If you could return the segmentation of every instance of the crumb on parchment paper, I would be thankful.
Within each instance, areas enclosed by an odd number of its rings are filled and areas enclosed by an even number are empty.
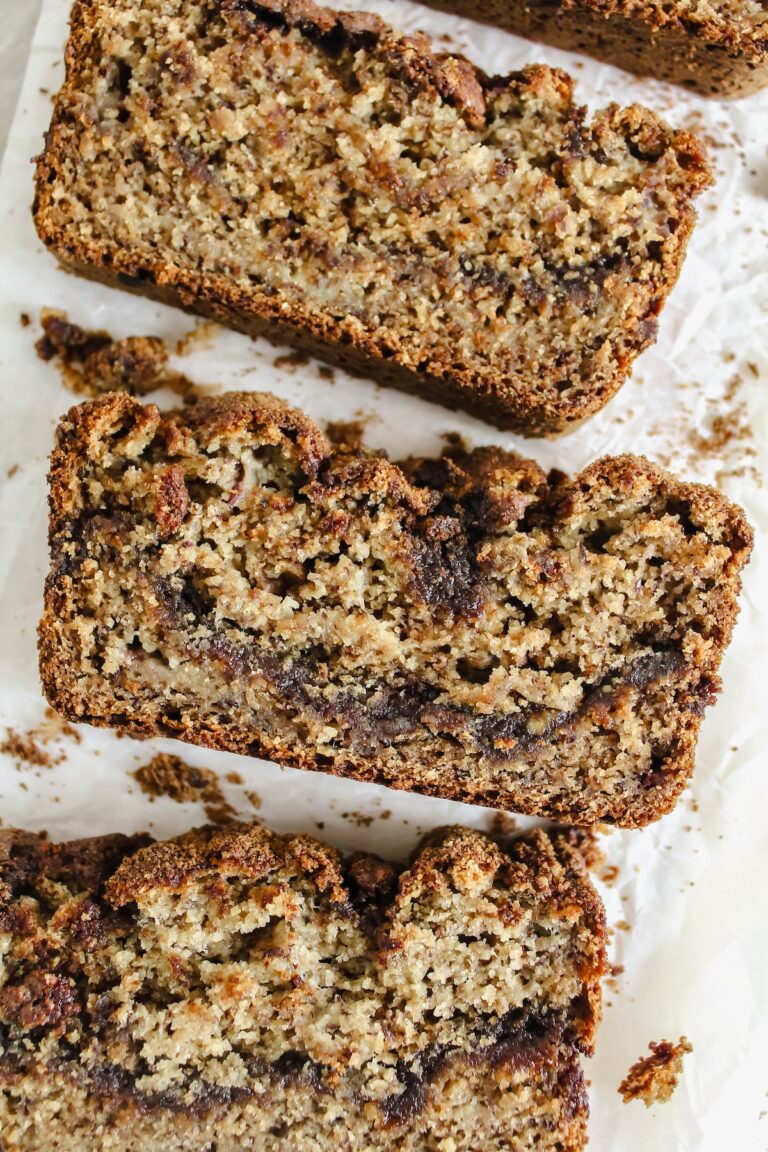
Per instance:
[[[367,828],[371,826],[376,819],[386,821],[393,815],[390,809],[378,810],[374,809],[373,811],[364,812],[358,811],[345,811],[340,813],[340,818],[347,821],[358,828],[361,827]],[[325,826],[324,822],[314,821],[315,825],[322,830]],[[332,810],[334,806],[332,802],[329,806]]]
[[[759,367],[750,360],[739,365],[741,370],[731,374],[725,383],[721,396],[704,398],[705,414],[699,420],[694,407],[685,401],[678,417],[651,424],[647,430],[650,436],[663,442],[653,456],[658,463],[679,473],[696,472],[711,463],[717,467],[713,480],[719,487],[733,479],[748,479],[757,484],[763,484],[763,478],[755,463],[757,455],[757,433],[750,421],[748,398],[752,379],[760,377]],[[684,386],[693,398],[700,396],[701,388],[694,382]],[[726,363],[736,363],[737,356],[727,352],[723,358]]]
[[[35,737],[33,732],[21,733],[13,728],[9,728],[4,739],[0,743],[0,752],[12,757],[19,766],[41,767],[50,768],[61,761],[63,757],[61,753],[54,755],[45,749]]]
[[[379,418],[377,413],[359,408],[352,412],[350,418],[339,420],[327,420],[323,422],[323,428],[327,437],[336,448],[343,448],[355,450],[365,449],[364,441],[370,425],[376,423]],[[373,454],[387,456],[387,452],[374,448]]]
[[[48,706],[42,721],[33,728],[25,732],[20,732],[11,727],[7,728],[5,737],[0,742],[0,752],[11,757],[20,769],[27,767],[52,768],[62,763],[67,757],[66,749],[60,745],[63,740],[70,740],[76,743],[80,743],[80,735],[72,725]]]
[[[646,1107],[650,1107],[654,1104],[666,1102],[672,1097],[682,1071],[683,1056],[694,1049],[685,1036],[681,1036],[676,1044],[664,1040],[649,1043],[651,1055],[639,1058],[631,1067],[618,1089],[625,1103],[638,1099],[642,1100]]]
[[[451,456],[468,454],[471,450],[471,446],[469,440],[463,435],[455,431],[450,431],[441,434],[440,438],[443,442],[444,448],[444,455]]]
[[[341,812],[341,818],[348,821],[358,827],[370,827],[376,817],[369,813],[365,813],[357,811]]]
[[[210,394],[214,389],[194,384],[187,377],[168,368],[169,351],[164,341],[157,336],[131,336],[117,340],[104,330],[88,330],[70,322],[65,312],[45,309],[41,312],[41,323],[44,335],[36,342],[35,348],[42,361],[56,361],[64,386],[76,394],[94,397],[106,391],[118,391],[142,397],[165,387],[181,397],[185,403],[193,403],[201,396]]]
[[[281,354],[274,358],[272,362],[275,368],[293,370],[294,368],[303,367],[310,363],[310,359],[309,355],[300,351],[294,351]]]
[[[240,818],[237,809],[226,799],[217,775],[213,770],[191,766],[175,755],[159,753],[148,762],[130,773],[144,794],[152,799],[166,797],[177,803],[202,803],[207,818],[211,823],[221,825],[230,823]],[[244,795],[254,809],[259,809],[261,801],[256,793],[244,790]],[[237,772],[230,772],[224,777],[229,783],[243,785],[242,777]]]
[[[218,332],[223,330],[220,324],[209,320],[196,320],[192,328],[177,341],[175,351],[177,356],[187,356],[197,349],[204,350],[211,350],[214,345],[213,341]]]

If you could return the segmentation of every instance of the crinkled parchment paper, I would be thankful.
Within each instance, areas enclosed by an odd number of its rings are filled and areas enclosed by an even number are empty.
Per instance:
[[[459,432],[475,444],[499,442],[532,454],[544,465],[576,470],[601,454],[630,450],[644,453],[687,477],[716,482],[744,505],[758,534],[735,638],[723,665],[724,691],[704,723],[695,780],[673,814],[643,832],[614,832],[602,838],[611,871],[602,886],[612,927],[611,960],[624,970],[609,981],[597,1055],[591,1065],[592,1147],[599,1152],[757,1152],[768,1147],[768,931],[765,914],[768,879],[765,719],[768,714],[768,577],[765,550],[768,503],[759,473],[768,474],[768,94],[723,105],[447,15],[401,0],[359,1],[404,28],[427,30],[492,72],[505,72],[537,59],[564,67],[576,77],[579,97],[594,110],[610,101],[647,103],[677,125],[696,128],[709,140],[718,182],[699,202],[700,219],[680,281],[663,313],[659,341],[641,360],[617,399],[582,429],[554,442],[525,442],[467,417],[336,372],[332,384],[320,377],[316,364],[275,366],[275,348],[220,329],[204,333],[174,365],[197,381],[226,387],[270,389],[320,420],[366,418],[366,442],[393,455],[440,450],[446,432]],[[46,566],[46,462],[57,417],[74,402],[55,369],[34,355],[41,307],[62,307],[77,322],[123,335],[153,333],[175,342],[195,324],[184,314],[64,275],[43,250],[30,221],[33,155],[39,151],[53,93],[61,81],[68,0],[45,0],[0,179],[0,525],[0,742],[8,726],[25,733],[44,717],[36,666],[35,636]],[[142,743],[83,728],[49,747],[60,763],[38,769],[7,756],[0,762],[0,814],[5,824],[47,830],[54,839],[147,827],[158,836],[169,836],[203,820],[201,807],[145,798],[128,774],[158,750],[176,750],[190,763],[240,773],[245,787],[225,783],[226,794],[245,818],[255,815],[244,788],[263,798],[259,815],[276,828],[316,831],[339,844],[402,856],[425,829],[451,820],[488,828],[491,812],[156,741]],[[617,1084],[650,1041],[684,1035],[694,1044],[673,1101],[646,1111],[640,1103],[621,1104]]]

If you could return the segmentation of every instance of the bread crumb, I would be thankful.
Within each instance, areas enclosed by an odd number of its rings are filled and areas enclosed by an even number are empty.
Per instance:
[[[717,486],[722,486],[734,479],[748,478],[757,483],[762,483],[762,476],[754,461],[757,455],[755,431],[750,422],[748,401],[744,391],[745,379],[741,372],[734,372],[724,383],[722,395],[716,399],[711,397],[706,400],[708,408],[718,407],[713,415],[705,418],[700,425],[694,408],[685,407],[679,419],[650,425],[649,434],[666,442],[671,448],[654,453],[657,462],[666,467],[675,467],[677,471],[696,471],[713,464],[718,466],[713,478]],[[741,362],[741,369],[754,376],[758,368],[753,362]],[[732,364],[738,359],[734,353],[724,353],[722,358],[725,363]],[[700,390],[693,381],[685,387],[691,387],[698,397]]]
[[[154,336],[132,336],[117,340],[104,330],[88,330],[70,322],[65,312],[44,309],[40,314],[44,334],[35,345],[38,356],[45,361],[56,360],[65,387],[72,392],[93,397],[107,391],[115,391],[142,396],[163,388],[168,388],[188,402],[209,391],[198,387],[182,375],[168,369],[168,350],[163,340]]]
[[[8,728],[6,737],[0,744],[0,752],[10,756],[15,760],[18,766],[26,766],[50,768],[61,762],[64,757],[63,753],[54,756],[43,748],[35,737],[34,732],[20,733],[13,728]]]
[[[203,801],[203,805],[206,818],[210,824],[219,825],[228,825],[237,819],[238,815],[237,811],[222,795],[219,801]]]
[[[222,793],[220,782],[211,768],[195,768],[177,756],[170,756],[166,751],[159,754],[130,774],[144,794],[154,800],[159,796],[166,796],[177,804],[202,804],[207,818],[213,824],[228,824],[237,818],[237,812]]]
[[[9,726],[5,739],[0,744],[0,752],[10,756],[16,761],[17,767],[37,767],[52,768],[66,760],[66,751],[62,747],[55,751],[49,750],[48,746],[67,738],[79,743],[80,735],[66,720],[48,706],[44,714],[44,719],[35,727],[22,734]]]
[[[624,971],[624,966],[619,964],[609,965],[608,973],[605,979],[605,983],[612,991],[618,991],[618,978]]]
[[[159,753],[148,763],[131,772],[144,794],[151,798],[166,797],[177,803],[202,803],[206,816],[210,823],[222,825],[230,823],[238,818],[238,811],[224,796],[217,774],[213,770],[191,766],[175,755]],[[238,772],[229,772],[225,778],[229,783],[242,784],[243,780]],[[257,794],[245,792],[246,797],[256,810],[260,807],[261,801]]]
[[[212,338],[221,330],[221,326],[215,322],[211,321],[200,320],[183,336],[176,342],[175,353],[179,357],[188,355],[198,346],[205,350],[210,350],[213,346]]]
[[[375,817],[369,814],[357,812],[344,812],[340,814],[342,818],[353,823],[358,827],[370,827]]]
[[[76,743],[80,743],[81,738],[79,732],[62,716],[53,709],[47,705],[44,714],[44,719],[37,727],[36,731],[39,738],[45,743],[64,737],[71,739]]]
[[[664,1103],[672,1097],[682,1071],[683,1056],[694,1049],[685,1036],[681,1036],[676,1045],[664,1040],[648,1044],[652,1055],[639,1058],[631,1067],[618,1089],[625,1103],[638,1099],[642,1100],[647,1108],[656,1103]]]
[[[516,819],[507,812],[499,811],[493,813],[489,820],[488,829],[488,834],[495,842],[502,842],[514,834],[518,827]]]
[[[689,435],[689,441],[696,453],[703,457],[720,456],[726,448],[730,446],[734,440],[742,441],[747,440],[752,436],[752,430],[746,419],[746,406],[740,403],[732,411],[713,417],[706,435],[693,431]],[[757,450],[749,446],[741,449],[743,455],[755,456]]]
[[[216,775],[212,770],[192,766],[184,762],[181,758],[170,754],[160,753],[153,757],[151,761],[130,773],[139,784],[143,793],[151,798],[164,796],[178,803],[182,803],[199,800],[211,786],[215,786],[217,795],[220,795]]]
[[[276,357],[273,361],[273,366],[280,369],[300,367],[306,366],[310,361],[310,357],[305,353],[295,351],[286,354],[282,354]]]

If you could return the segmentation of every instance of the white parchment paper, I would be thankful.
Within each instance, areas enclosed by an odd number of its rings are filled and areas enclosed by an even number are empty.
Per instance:
[[[693,95],[402,0],[355,0],[403,28],[427,30],[491,72],[505,72],[537,59],[566,68],[577,80],[579,98],[594,110],[610,101],[647,103],[675,124],[700,130],[710,143],[718,184],[699,201],[700,221],[680,280],[662,315],[659,343],[643,356],[617,399],[578,432],[554,442],[525,442],[464,416],[336,372],[333,384],[320,378],[316,365],[275,367],[276,349],[221,329],[206,334],[176,366],[197,381],[238,388],[272,390],[320,420],[366,417],[366,443],[397,456],[441,450],[443,433],[460,432],[473,444],[500,442],[533,455],[543,464],[572,472],[603,453],[637,450],[691,478],[716,482],[743,505],[758,533],[755,554],[746,576],[741,619],[723,666],[724,691],[703,725],[695,780],[673,814],[643,832],[612,832],[602,846],[619,875],[602,886],[612,927],[611,960],[624,970],[608,983],[597,1055],[591,1065],[592,1145],[599,1152],[761,1152],[768,1147],[768,841],[765,734],[768,709],[768,578],[765,549],[768,501],[759,473],[768,474],[768,93],[737,103],[708,102]],[[47,562],[45,469],[56,419],[73,403],[55,368],[34,355],[41,307],[65,308],[73,321],[122,335],[154,333],[174,342],[195,325],[184,314],[68,276],[41,247],[31,221],[32,166],[50,116],[50,96],[62,82],[68,0],[45,0],[0,179],[0,743],[10,727],[22,733],[40,725],[44,711],[37,678],[35,635]],[[203,821],[201,807],[145,798],[127,774],[159,750],[175,750],[190,763],[241,774],[245,786],[224,784],[228,798],[246,819],[255,815],[246,788],[263,798],[259,815],[276,828],[316,832],[339,845],[404,856],[424,830],[451,820],[488,828],[490,812],[159,741],[142,743],[83,728],[47,747],[62,757],[55,767],[37,769],[6,756],[0,760],[0,815],[4,824],[47,830],[54,839],[147,828],[162,838]],[[650,1041],[685,1034],[694,1045],[672,1102],[647,1110],[639,1103],[622,1105],[616,1086]]]

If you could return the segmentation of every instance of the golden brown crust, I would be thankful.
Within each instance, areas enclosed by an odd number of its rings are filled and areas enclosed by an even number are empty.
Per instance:
[[[168,842],[155,842],[123,861],[106,885],[105,896],[116,908],[139,900],[148,893],[164,889],[176,891],[195,883],[201,875],[215,871],[223,876],[230,875],[257,879],[281,868],[297,870],[307,876],[332,902],[344,907],[351,901],[346,889],[339,854],[327,845],[307,836],[282,836],[257,823],[252,826],[202,827]]]
[[[154,404],[142,405],[125,393],[107,393],[86,404],[74,405],[57,427],[57,446],[52,454],[49,474],[51,519],[50,530],[55,534],[68,521],[82,501],[82,476],[75,465],[77,459],[88,459],[99,442],[116,435],[138,446],[149,443],[153,437],[162,438],[170,455],[185,450],[184,427],[193,430],[212,451],[222,439],[258,432],[260,442],[277,447],[290,458],[294,458],[309,481],[315,476],[320,465],[331,453],[331,446],[319,428],[305,414],[267,393],[234,393],[204,399],[181,412],[164,413]],[[383,462],[375,461],[370,469],[386,467]],[[386,475],[396,474],[399,470],[390,468]]]
[[[572,300],[580,299],[586,277],[602,285],[602,299],[624,294],[629,302],[594,355],[585,355],[584,363],[564,388],[562,358],[553,351],[545,366],[525,370],[506,364],[495,367],[484,353],[461,359],[450,341],[417,356],[405,333],[329,308],[306,306],[266,283],[248,285],[215,271],[197,273],[177,257],[164,262],[114,242],[107,236],[81,234],[57,216],[57,191],[68,186],[68,156],[79,131],[88,131],[88,116],[78,125],[80,73],[91,50],[93,4],[76,4],[67,58],[68,73],[38,167],[35,219],[40,236],[65,265],[89,277],[177,305],[279,343],[286,342],[336,363],[453,407],[463,407],[500,426],[529,435],[551,435],[573,427],[600,409],[621,385],[635,356],[655,339],[658,312],[677,277],[695,216],[690,201],[711,180],[700,142],[688,133],[671,131],[655,114],[636,106],[623,110],[613,106],[585,125],[582,111],[572,102],[570,80],[562,73],[538,65],[509,76],[489,78],[461,58],[435,53],[423,36],[401,36],[363,13],[340,14],[308,4],[269,3],[244,10],[234,4],[227,7],[228,19],[243,23],[242,35],[252,35],[253,10],[322,43],[357,42],[384,61],[392,74],[416,90],[427,91],[459,108],[471,129],[481,130],[486,103],[501,99],[529,99],[561,118],[567,143],[550,179],[558,181],[587,153],[595,161],[619,140],[633,164],[638,157],[648,166],[650,185],[669,211],[669,224],[660,225],[663,238],[654,242],[658,258],[644,260],[639,280],[627,273],[616,253],[584,272],[564,266],[559,291]],[[532,317],[543,307],[547,289],[531,281],[513,290],[530,294]],[[447,299],[459,269],[443,285]],[[540,256],[546,266],[558,257],[543,251]]]

